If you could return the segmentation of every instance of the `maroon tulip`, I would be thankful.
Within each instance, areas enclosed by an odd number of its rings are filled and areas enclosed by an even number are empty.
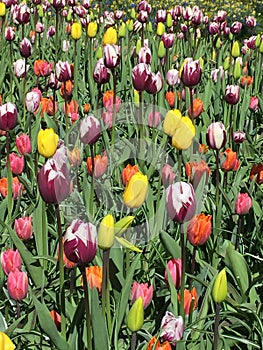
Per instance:
[[[93,144],[99,139],[101,130],[100,128],[100,124],[97,118],[96,118],[92,115],[88,115],[88,116],[81,120],[80,127],[80,138],[83,143],[86,144],[92,145]]]
[[[6,130],[11,130],[16,126],[17,122],[18,113],[17,110],[16,105],[10,102],[7,103],[0,106],[0,129],[3,130],[8,131]]]
[[[7,282],[7,286],[8,292],[11,298],[17,301],[19,301],[25,298],[28,292],[28,277],[26,273],[17,269],[13,272],[10,272],[8,276]]]
[[[19,5],[15,5],[12,12],[13,16],[13,22],[15,23],[22,24],[26,24],[29,22],[30,18],[30,9],[26,4],[25,2],[21,2]]]
[[[66,81],[71,79],[72,75],[70,64],[66,61],[67,62],[58,61],[60,62],[56,63],[56,75],[57,79],[61,82],[66,82]]]
[[[66,2],[66,0],[52,0],[52,6],[57,10],[61,10],[64,6],[65,8]]]
[[[236,21],[231,25],[230,30],[232,34],[239,34],[242,28],[242,23],[238,21]]]
[[[164,47],[167,49],[172,47],[174,43],[175,39],[175,34],[171,33],[170,34],[164,33],[162,36],[162,40],[164,44]]]
[[[144,63],[139,63],[139,64],[135,66],[132,70],[132,80],[134,88],[139,92],[144,90],[148,87],[148,83],[150,78],[151,73],[150,66]]]
[[[23,240],[28,240],[32,238],[33,232],[32,222],[32,218],[30,215],[29,217],[25,217],[17,219],[15,219],[15,223],[14,224],[15,230],[19,238]]]
[[[6,41],[13,41],[15,38],[15,31],[13,27],[6,27],[5,30],[5,37]]]
[[[119,65],[120,61],[120,47],[116,45],[112,45],[109,44],[105,45],[103,51],[104,63],[107,68],[111,69],[115,68]]]
[[[138,53],[138,63],[140,63],[151,64],[152,58],[151,50],[148,47],[144,46],[143,48],[142,46]]]
[[[69,226],[64,237],[64,251],[66,256],[69,260],[78,264],[79,265],[85,266],[93,260],[96,254],[97,246],[97,232],[96,228],[93,224],[89,223],[84,223],[79,219],[75,219]]]
[[[225,98],[226,102],[232,105],[234,105],[238,103],[240,96],[240,87],[236,85],[227,85],[225,93]]]
[[[238,194],[235,205],[235,210],[236,214],[240,215],[244,215],[248,214],[249,211],[252,206],[252,200],[248,193],[238,193]]]
[[[1,253],[1,265],[3,270],[6,275],[7,275],[11,272],[16,270],[14,269],[21,269],[22,264],[22,260],[20,254],[18,250],[8,249],[10,250],[5,251]]]
[[[109,82],[110,78],[110,70],[105,66],[103,58],[102,58],[98,60],[95,66],[93,73],[93,77],[96,83],[100,84],[104,84]]]
[[[226,142],[226,131],[224,126],[222,122],[214,122],[209,125],[206,136],[207,143],[212,149],[217,150],[221,149],[225,144]]]
[[[148,83],[146,89],[146,91],[150,94],[155,94],[159,92],[162,88],[163,84],[161,72],[160,74],[159,70],[156,74],[152,72],[151,73],[149,77]]]
[[[239,144],[243,143],[246,139],[246,135],[245,132],[239,131],[235,131],[233,134],[233,139],[235,143]]]
[[[201,72],[200,60],[193,61],[193,59],[192,58],[188,58],[185,62],[183,66],[182,74],[181,75],[181,79],[184,85],[190,87],[192,87],[196,85],[200,82],[202,70]]]

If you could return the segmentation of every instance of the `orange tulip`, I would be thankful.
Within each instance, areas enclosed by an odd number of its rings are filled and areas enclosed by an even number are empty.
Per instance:
[[[45,112],[46,113],[50,116],[52,116],[54,112],[54,104],[55,106],[55,111],[57,111],[58,107],[56,101],[55,104],[52,96],[51,96],[47,98],[44,98],[46,97],[41,98],[39,106],[36,112],[34,113],[38,113],[39,110],[40,112],[42,117],[44,117]]]
[[[212,215],[205,215],[204,213],[200,213],[202,214],[195,215],[190,221],[187,228],[187,237],[191,244],[195,246],[199,246],[203,244],[207,241],[210,236],[212,227],[211,223]]]
[[[254,81],[253,77],[245,75],[241,77],[240,82],[240,83],[242,87],[249,86],[252,84],[253,84],[253,79]]]
[[[85,114],[89,113],[91,107],[89,103],[85,103],[83,107],[83,110]]]
[[[211,171],[207,164],[204,160],[201,160],[199,163],[195,162],[190,162],[186,163],[185,167],[186,169],[186,173],[187,177],[188,177],[193,185],[194,188],[196,188],[204,175],[205,177],[205,184],[207,184],[209,176],[210,176],[211,172]]]
[[[99,293],[101,293],[102,287],[102,268],[98,266],[91,266],[86,268],[86,275],[88,283],[91,289],[95,287],[96,287]],[[81,283],[83,283],[82,281]]]
[[[17,177],[14,177],[12,180],[12,187],[13,199],[17,199],[19,195],[21,195],[24,190],[24,186],[22,185]],[[0,192],[3,197],[6,197],[8,193],[8,181],[6,177],[0,179]]]
[[[42,77],[50,75],[52,71],[53,63],[48,63],[47,61],[38,59],[34,63],[34,73],[38,76],[42,76]]]
[[[258,184],[262,184],[263,182],[263,164],[261,163],[258,164],[254,164],[251,170],[250,175],[250,180],[253,180],[255,176],[256,177],[256,181]]]
[[[101,177],[106,171],[108,164],[108,158],[105,151],[104,151],[102,155],[96,155],[94,159],[94,177],[97,178]],[[87,162],[87,168],[89,175],[92,175],[92,158],[90,157],[88,157]]]
[[[51,310],[50,313],[50,315],[56,326],[59,331],[60,331],[61,327],[61,318],[60,314],[58,314],[55,310]]]
[[[145,349],[148,350],[154,350],[152,349],[159,350],[172,350],[172,348],[169,342],[167,341],[161,343],[159,339],[158,342],[155,336],[149,341],[147,348]]]
[[[170,107],[170,108],[174,108],[175,104],[175,92],[169,91],[167,93],[166,91],[165,98],[168,103]]]
[[[62,82],[62,84],[60,88],[60,93],[61,95],[66,101],[71,99],[73,90],[73,84],[71,80],[67,80],[66,82]]]
[[[126,186],[127,183],[130,179],[135,173],[139,172],[139,170],[137,165],[131,166],[133,165],[128,164],[122,171],[122,175],[121,173],[123,185]]]
[[[191,116],[191,113],[193,118],[196,118],[200,116],[203,111],[204,113],[204,104],[202,100],[198,98],[195,98],[193,101],[193,111],[191,111],[191,106],[189,107],[188,112],[189,116]]]
[[[184,310],[186,315],[189,315],[191,308],[191,306],[193,311],[196,307],[198,298],[195,286],[191,291],[187,289],[184,290]],[[180,304],[180,294],[178,294],[178,300]],[[193,303],[193,307],[192,305]]]
[[[236,171],[238,169],[240,162],[237,158],[237,153],[232,151],[232,149],[231,148],[227,148],[224,152],[222,152],[220,156],[221,160],[221,167],[223,171],[228,171],[232,170]]]

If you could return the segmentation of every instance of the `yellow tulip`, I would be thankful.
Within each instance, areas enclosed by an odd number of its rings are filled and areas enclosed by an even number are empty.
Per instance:
[[[162,36],[165,32],[165,26],[162,22],[158,22],[157,27],[157,34],[158,36]]]
[[[117,32],[113,27],[109,27],[104,34],[103,39],[103,44],[105,45],[109,44],[112,45],[116,45],[117,43]]]
[[[126,186],[124,192],[123,196],[124,202],[128,207],[133,208],[137,208],[141,206],[144,202],[146,198],[148,187],[148,180],[147,176],[139,172],[137,172],[131,177]]]
[[[98,236],[98,245],[101,249],[106,250],[111,248],[114,243],[115,231],[114,223],[114,219],[112,215],[108,213],[102,220],[99,227]]]
[[[88,37],[93,38],[96,36],[98,28],[98,26],[97,22],[90,22],[88,25],[87,29],[87,33]]]
[[[1,332],[0,333],[0,350],[14,350],[15,348],[15,346],[11,340],[5,333]]]
[[[142,297],[139,297],[134,303],[129,311],[128,315],[127,316],[127,325],[129,329],[131,332],[135,332],[139,331],[142,327],[144,322],[144,307]]]
[[[38,134],[38,152],[43,156],[46,158],[52,157],[56,151],[58,142],[58,136],[51,127],[50,129],[40,130]]]
[[[0,17],[1,17],[5,16],[6,12],[6,7],[5,3],[1,2],[0,5]]]
[[[240,56],[240,48],[238,40],[237,42],[236,40],[233,44],[231,52],[232,57],[236,58]]]
[[[79,40],[81,38],[82,32],[82,27],[80,23],[76,22],[72,24],[71,31],[71,35],[74,40]]]
[[[184,116],[186,117],[182,117],[178,127],[173,134],[172,139],[172,145],[178,149],[181,150],[189,148],[195,135],[195,128],[191,120],[188,116]]]
[[[163,127],[165,133],[172,137],[175,131],[178,127],[181,121],[182,116],[180,111],[177,109],[172,110],[168,111],[165,117]]]
[[[227,282],[226,271],[227,270],[223,269],[218,274],[215,280],[212,290],[212,295],[213,299],[216,303],[220,303],[224,301],[226,299],[227,295]]]

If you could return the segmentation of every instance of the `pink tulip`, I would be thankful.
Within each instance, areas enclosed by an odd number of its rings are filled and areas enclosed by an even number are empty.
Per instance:
[[[244,215],[248,214],[249,211],[252,206],[252,200],[248,193],[238,193],[238,194],[235,205],[235,210],[236,214],[240,215]]]
[[[172,168],[169,164],[165,164],[163,168],[162,169],[162,183],[165,188],[166,188],[173,183],[175,176],[174,172],[173,172]]]
[[[28,240],[32,238],[33,232],[32,221],[32,217],[30,216],[31,217],[26,217],[15,219],[15,223],[14,224],[15,230],[19,238],[23,240]]]
[[[10,162],[10,166],[12,173],[16,175],[20,175],[23,172],[25,163],[24,159],[24,155],[20,156],[13,152],[9,155]]]
[[[167,268],[165,271],[165,280],[168,285],[169,278],[168,280],[168,275],[169,277],[168,271],[169,271],[173,281],[175,288],[179,289],[181,285],[182,279],[182,263],[181,258],[176,259],[174,258],[170,260],[169,260],[167,264]]]
[[[28,135],[23,133],[21,135],[17,136],[16,137],[16,146],[18,151],[21,155],[30,154],[32,151],[32,146],[31,141]]]
[[[15,300],[19,301],[25,298],[28,292],[28,277],[26,273],[19,270],[20,269],[15,269],[14,271],[9,273],[7,281],[7,286],[8,292],[11,298]]]
[[[2,268],[5,274],[8,275],[8,274],[16,269],[21,269],[22,264],[22,260],[20,254],[18,250],[8,249],[10,250],[5,251],[1,253],[1,262]]]
[[[151,303],[153,295],[153,287],[152,285],[148,286],[148,283],[138,283],[135,281],[134,280],[132,287],[131,295],[132,303],[133,303],[140,297],[141,297],[143,301],[144,308],[145,310],[150,303]]]

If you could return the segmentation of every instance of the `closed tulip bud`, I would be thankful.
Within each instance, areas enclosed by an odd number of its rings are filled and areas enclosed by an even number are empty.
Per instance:
[[[104,63],[107,68],[111,69],[115,68],[119,65],[120,61],[120,47],[116,45],[112,45],[109,44],[105,45],[103,51]]]
[[[162,319],[160,330],[161,330],[160,337],[162,340],[167,341],[173,345],[174,347],[176,344],[176,342],[182,339],[184,331],[184,322],[182,317],[181,316],[175,317],[171,312],[167,311]]]
[[[166,190],[166,202],[168,214],[173,221],[181,223],[190,220],[195,215],[196,205],[196,199],[195,195],[194,190],[191,184],[181,181],[173,184],[169,186]]]
[[[231,33],[234,34],[239,34],[242,28],[242,23],[238,21],[234,21],[236,22],[233,22],[230,28]]]
[[[217,150],[221,149],[225,144],[226,142],[226,131],[224,126],[222,122],[214,122],[209,125],[206,136],[207,143],[212,149]]]
[[[134,88],[139,92],[140,92],[146,89],[147,88],[151,73],[150,66],[144,63],[139,63],[139,64],[135,66],[132,70],[132,80]]]
[[[97,32],[98,30],[98,26],[97,22],[90,22],[87,27],[87,34],[89,38],[93,38],[96,37]]]
[[[106,250],[110,249],[113,245],[115,236],[114,231],[114,220],[113,215],[109,214],[103,218],[100,224],[98,234],[98,245],[101,249]]]
[[[96,58],[99,59],[103,58],[103,50],[101,46],[99,46],[96,51]]]
[[[133,101],[136,108],[139,108],[140,104],[140,97],[138,91],[134,89],[134,94]]]
[[[165,57],[166,53],[166,48],[165,50],[164,42],[162,41],[160,41],[158,48],[158,56],[160,59]]]
[[[94,164],[94,171],[92,171],[92,158],[90,157],[87,158],[87,170],[90,176],[93,173],[94,178],[98,178],[100,177],[106,172],[108,164],[108,158],[105,151],[104,151],[102,155],[96,155],[93,160]]]
[[[232,57],[236,58],[240,56],[240,46],[238,41],[234,41],[234,44],[233,42],[231,53]]]
[[[134,281],[132,287],[131,296],[131,300],[133,304],[140,296],[142,298],[143,302],[144,309],[146,309],[151,302],[153,297],[153,287],[152,285],[148,286],[148,283],[138,283]]]
[[[25,298],[28,292],[28,277],[26,273],[19,270],[20,269],[15,269],[15,271],[9,273],[7,281],[7,286],[8,292],[11,298],[17,301],[19,301]]]
[[[0,17],[4,17],[6,13],[6,7],[5,3],[1,2],[0,5]]]
[[[4,332],[0,332],[0,341],[1,347],[2,349],[0,350],[15,350],[15,348],[16,348],[14,344],[11,340]]]
[[[64,239],[64,250],[65,254],[69,260],[78,264],[78,265],[85,266],[93,260],[96,254],[97,246],[97,231],[95,226],[89,222],[85,223],[79,219],[75,219],[68,227],[65,234]]]
[[[141,41],[139,38],[136,43],[136,54],[139,55],[139,53],[142,47],[141,42]],[[140,63],[139,61],[138,63]]]
[[[167,71],[166,76],[166,81],[169,86],[174,86],[174,85],[179,83],[180,81],[179,75],[179,71],[176,69],[171,69]]]
[[[235,131],[233,134],[233,141],[238,144],[239,144],[243,143],[246,139],[246,135],[245,132],[239,131]]]
[[[121,38],[124,38],[126,35],[126,25],[123,21],[120,27],[118,32],[118,36]]]
[[[258,97],[254,96],[253,95],[250,99],[249,109],[255,112],[256,110],[257,112],[258,108],[259,101]]]
[[[33,232],[32,222],[32,218],[30,215],[29,217],[25,217],[17,219],[15,219],[14,225],[16,233],[20,239],[24,240],[28,240],[32,238]]]
[[[232,105],[234,105],[238,103],[240,96],[240,87],[236,85],[227,85],[225,93],[225,98],[226,102]]]
[[[162,183],[165,188],[166,188],[173,183],[175,176],[174,172],[173,172],[172,168],[169,164],[165,164],[163,168],[162,169]]]
[[[237,153],[232,151],[232,149],[231,148],[227,148],[224,152],[220,154],[221,166],[222,170],[225,171],[229,171],[233,170],[235,171],[238,169],[240,162],[237,158]]]
[[[7,103],[0,106],[0,129],[5,131],[14,129],[17,123],[18,114],[17,110],[16,105],[10,102]]]
[[[146,92],[150,94],[155,94],[159,92],[162,88],[163,84],[162,76],[160,72],[158,71],[156,74],[152,72],[151,73],[149,77],[148,83],[146,88]]]
[[[139,331],[142,327],[144,322],[144,308],[143,301],[142,297],[139,297],[134,303],[129,311],[128,315],[127,316],[127,325],[128,327],[131,332],[135,332]]]
[[[147,30],[148,33],[152,33],[153,32],[152,23],[153,22],[148,22],[146,26]]]
[[[7,276],[10,272],[17,270],[15,269],[19,269],[20,271],[22,264],[22,260],[20,254],[18,250],[8,249],[10,250],[5,251],[1,253],[1,265],[4,272]]]
[[[184,85],[190,87],[192,87],[196,85],[200,82],[202,70],[201,69],[200,60],[193,61],[193,59],[191,58],[187,58],[189,59],[186,59],[183,65],[181,76],[181,79]]]
[[[165,26],[162,22],[158,22],[157,27],[157,34],[158,36],[162,36],[165,32]]]
[[[13,152],[9,155],[10,167],[10,168],[13,174],[18,175],[19,175],[23,172],[25,163],[23,154],[22,156],[17,155],[17,154]]]
[[[81,38],[82,32],[82,28],[80,23],[76,22],[72,24],[71,29],[71,35],[74,40],[79,40]]]
[[[139,172],[137,172],[131,177],[126,186],[123,194],[124,204],[130,208],[137,208],[141,206],[144,202],[145,201],[148,189],[148,180],[147,176]]]
[[[204,111],[204,104],[202,100],[198,98],[194,98],[196,99],[193,99],[193,103],[192,108],[190,105],[188,109],[188,114],[194,118],[194,119],[199,117]]]
[[[154,111],[156,112],[150,112],[148,116],[148,124],[151,128],[155,128],[160,124],[162,116],[160,112]]]
[[[58,136],[51,127],[50,129],[40,130],[38,134],[38,140],[37,138],[38,144],[38,151],[43,157],[48,158],[52,157],[55,153],[57,149],[58,143]]]
[[[137,165],[131,166],[133,165],[129,164],[122,170],[121,176],[122,178],[122,182],[125,187],[126,185],[130,179],[135,173],[139,172],[138,166]]]
[[[24,38],[21,43],[20,46],[20,52],[22,57],[27,58],[31,56],[32,52],[32,45],[30,41],[28,40],[30,39]]]
[[[220,303],[224,301],[226,299],[227,295],[227,281],[226,270],[224,269],[222,269],[218,274],[215,280],[212,290],[212,295],[213,299],[216,303]]]
[[[127,26],[128,31],[131,32],[133,31],[133,24],[134,26],[133,20],[127,20],[126,24]]]
[[[234,69],[233,74],[235,80],[237,80],[241,77],[242,71],[240,62],[237,60],[236,60],[234,65]]]
[[[195,190],[197,188],[203,177],[203,175],[205,179],[204,183],[207,184],[208,182],[209,177],[211,173],[211,171],[207,164],[204,160],[201,160],[199,163],[195,162],[187,162],[185,166],[186,170],[186,174],[187,176],[190,180]]]
[[[263,40],[261,40],[259,48],[259,52],[262,53],[263,53]]]
[[[96,118],[92,115],[88,115],[88,116],[81,120],[80,127],[80,138],[83,143],[86,144],[92,145],[93,144],[99,139],[101,130],[100,128],[100,124],[97,118]]]
[[[181,285],[182,279],[182,262],[181,258],[176,259],[174,258],[170,260],[169,260],[167,264],[167,267],[165,271],[165,280],[168,285],[169,281],[169,272],[170,274],[175,288],[179,289]]]
[[[134,6],[131,10],[130,15],[131,18],[134,19],[136,18],[136,12]]]
[[[104,34],[103,39],[103,44],[106,45],[116,45],[117,43],[117,32],[115,28],[111,27],[109,27]]]
[[[164,47],[167,49],[172,47],[174,43],[175,39],[175,35],[172,33],[168,34],[164,33],[162,36],[162,40],[164,44]]]
[[[14,28],[9,26],[10,27],[6,27],[5,30],[5,37],[6,41],[10,41],[9,42],[14,40],[15,38],[15,32]],[[2,2],[1,4],[3,4]]]
[[[16,146],[19,153],[23,155],[28,154],[30,154],[32,151],[32,146],[31,141],[28,135],[26,134],[22,134],[18,136],[16,136]]]
[[[26,96],[25,102],[27,110],[28,111],[32,113],[34,113],[38,108],[40,103],[41,97],[41,95],[36,91],[31,91],[27,93]]]
[[[230,56],[226,57],[223,64],[223,68],[225,71],[229,69],[230,65],[231,58],[229,57]]]
[[[211,222],[212,216],[201,213],[202,214],[195,215],[190,221],[187,227],[187,237],[190,243],[195,246],[200,246],[204,244],[209,238],[211,234],[212,225]]]
[[[238,193],[238,194],[235,205],[235,210],[236,214],[240,215],[244,215],[248,214],[249,211],[252,206],[252,200],[248,193]]]
[[[167,14],[166,21],[166,25],[169,29],[170,28],[173,26],[173,21],[171,13],[168,12]]]

